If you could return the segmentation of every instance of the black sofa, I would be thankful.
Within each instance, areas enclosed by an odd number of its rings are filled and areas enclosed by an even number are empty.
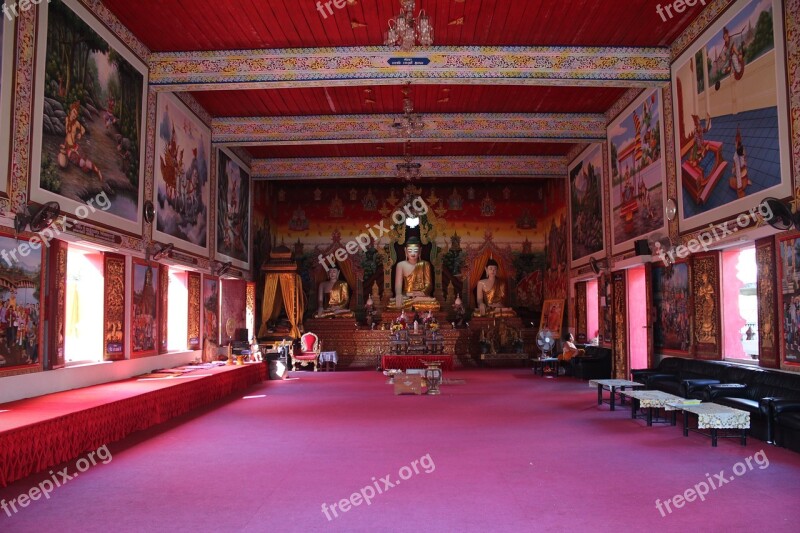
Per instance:
[[[749,412],[751,425],[750,435],[769,442],[774,442],[774,435],[780,434],[783,442],[800,444],[800,375],[717,361],[708,361],[670,357],[662,360],[656,368],[631,371],[633,380],[645,384],[648,388],[663,391],[683,397],[713,402]]]
[[[607,379],[611,377],[612,352],[610,348],[605,348],[592,345],[588,345],[584,347],[585,353],[582,355],[576,355],[571,360],[572,371],[575,378],[584,380],[599,379]]]

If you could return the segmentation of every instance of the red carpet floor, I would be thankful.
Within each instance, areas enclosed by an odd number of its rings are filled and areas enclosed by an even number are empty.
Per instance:
[[[667,426],[645,427],[644,422],[631,420],[629,410],[596,406],[596,390],[577,380],[534,377],[529,369],[457,371],[444,376],[466,382],[442,386],[442,396],[394,396],[384,376],[374,372],[292,373],[293,380],[265,382],[248,390],[253,399],[238,397],[139,433],[108,447],[107,464],[98,461],[48,494],[9,515],[0,509],[0,532],[99,531],[573,531],[796,531],[800,513],[796,495],[800,478],[800,455],[750,438],[745,448],[728,438],[712,449],[708,438],[695,434],[683,438],[680,428]],[[708,480],[721,474],[730,481],[663,516],[655,505]],[[7,501],[52,478],[47,472],[18,481],[0,491]],[[355,497],[359,505],[342,512],[339,502],[355,493],[372,498],[369,505]],[[322,504],[337,504],[337,516],[322,513]],[[73,460],[56,469],[74,473],[78,464]]]

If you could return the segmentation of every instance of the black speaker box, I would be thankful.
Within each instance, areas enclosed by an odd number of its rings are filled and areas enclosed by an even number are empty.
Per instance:
[[[651,253],[649,243],[647,239],[635,240],[635,253],[637,256],[646,255],[650,255]]]

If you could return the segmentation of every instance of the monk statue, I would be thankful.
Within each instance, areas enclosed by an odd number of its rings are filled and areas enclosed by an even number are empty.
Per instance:
[[[424,311],[429,310],[439,311],[439,302],[431,296],[433,285],[433,280],[431,264],[421,258],[421,241],[416,237],[410,237],[407,241],[405,247],[406,259],[396,264],[395,284],[395,304],[391,309],[396,310],[413,308]]]
[[[350,291],[346,282],[338,279],[340,271],[334,267],[328,270],[328,280],[324,282],[320,283],[318,290],[318,308],[314,318],[352,318],[355,314],[348,308],[350,297]]]
[[[487,262],[485,269],[486,278],[479,280],[477,286],[477,301],[479,304],[479,308],[473,316],[482,317],[513,317],[517,315],[512,308],[506,306],[506,298],[507,292],[506,283],[501,279],[497,278],[498,263],[494,260],[490,258]]]

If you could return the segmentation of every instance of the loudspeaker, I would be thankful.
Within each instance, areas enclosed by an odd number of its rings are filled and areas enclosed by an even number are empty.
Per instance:
[[[634,248],[636,256],[647,255],[651,255],[651,249],[650,251],[649,241],[646,239],[642,239],[640,240],[636,240]]]

